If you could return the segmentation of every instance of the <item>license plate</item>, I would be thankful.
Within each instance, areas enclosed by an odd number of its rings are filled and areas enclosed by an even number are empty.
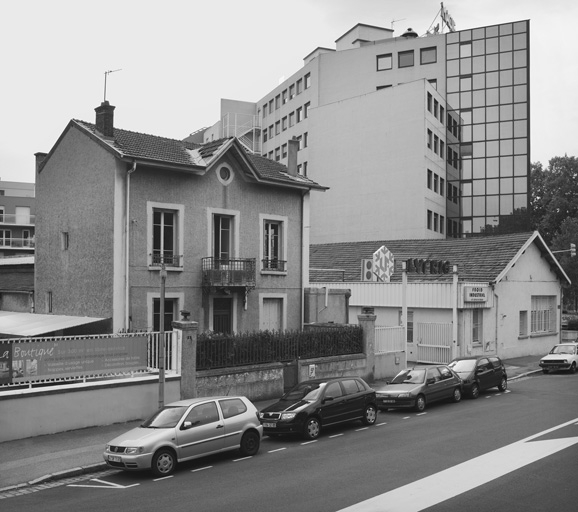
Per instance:
[[[119,456],[108,455],[108,460],[112,462],[116,462],[120,463],[121,461],[121,457]]]
[[[263,427],[266,428],[276,428],[276,423],[263,423]]]
[[[395,403],[395,400],[388,399],[384,399],[383,398],[382,403]]]
[[[554,370],[556,370],[560,367],[553,365],[555,366],[550,366],[547,368]]]

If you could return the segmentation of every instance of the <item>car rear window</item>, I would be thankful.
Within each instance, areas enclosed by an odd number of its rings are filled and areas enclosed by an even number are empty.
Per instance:
[[[219,403],[223,412],[223,417],[226,419],[246,412],[247,408],[244,402],[241,399],[235,398],[233,399],[219,400]]]
[[[359,392],[363,390],[361,389],[360,388],[360,384],[354,379],[349,379],[351,380],[346,380],[342,381],[342,384],[346,395],[358,393]]]

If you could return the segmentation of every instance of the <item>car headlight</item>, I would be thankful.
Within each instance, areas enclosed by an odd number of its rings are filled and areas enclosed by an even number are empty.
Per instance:
[[[142,453],[143,451],[143,447],[128,447],[126,448],[125,449],[125,454],[133,454]]]
[[[264,417],[264,413],[262,412],[260,412],[258,416],[259,416],[260,419],[263,419]]]
[[[294,419],[297,414],[298,413],[291,412],[293,413],[282,413],[280,419],[283,421],[290,421]]]
[[[408,398],[410,397],[410,393],[400,393],[399,395],[398,393],[398,398]]]

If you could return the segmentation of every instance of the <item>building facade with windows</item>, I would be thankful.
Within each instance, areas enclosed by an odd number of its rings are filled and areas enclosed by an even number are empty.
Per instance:
[[[530,154],[530,29],[528,20],[419,37],[412,29],[395,38],[391,29],[359,24],[337,39],[335,49],[318,48],[306,57],[302,68],[254,104],[253,135],[260,128],[260,144],[247,147],[272,159],[285,162],[287,142],[295,137],[301,142],[298,160],[299,172],[327,184],[332,192],[316,197],[312,204],[312,242],[339,242],[346,223],[357,240],[365,239],[356,228],[383,238],[436,238],[528,230]],[[204,133],[207,140],[216,136],[233,116],[236,104],[228,102],[222,105],[221,121]],[[445,187],[441,207],[429,179],[430,171]],[[403,227],[408,217],[398,214],[407,210],[408,203],[415,204],[405,233]],[[373,216],[373,225],[353,214]],[[405,175],[405,187],[391,185]],[[435,214],[439,225],[435,230]]]
[[[35,186],[31,183],[4,181],[0,180],[0,258],[16,256],[33,255],[35,243]]]
[[[546,354],[553,345],[560,342],[562,286],[570,285],[570,280],[538,232],[521,233],[440,240],[397,240],[312,244],[310,258],[310,287],[336,290],[349,290],[349,318],[353,321],[369,307],[376,316],[376,325],[383,327],[407,326],[407,361],[448,363],[453,357],[486,354],[507,358]],[[374,252],[386,247],[392,260],[391,273],[383,282],[376,275],[376,266],[368,275],[365,263],[374,261]],[[407,270],[404,289],[403,263]]]
[[[296,161],[288,167],[247,152],[234,137],[203,144],[179,141],[114,128],[113,107],[106,102],[96,109],[96,124],[72,120],[48,155],[39,154],[36,186],[38,213],[35,291],[36,312],[107,318],[112,318],[113,331],[160,330],[161,299],[164,295],[164,327],[168,330],[183,310],[189,312],[201,329],[222,332],[300,328],[302,320],[303,282],[307,282],[310,191],[325,188],[296,173]]]

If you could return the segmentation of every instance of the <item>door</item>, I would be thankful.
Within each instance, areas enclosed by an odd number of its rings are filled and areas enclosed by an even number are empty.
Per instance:
[[[238,398],[227,399],[219,400],[219,405],[221,409],[224,420],[224,449],[228,449],[238,447],[240,444],[243,429],[247,422],[247,417],[244,413],[248,410],[243,401]]]
[[[213,298],[213,331],[218,333],[231,334],[233,330],[232,327],[232,298],[217,298]]]
[[[262,315],[260,325],[261,330],[282,330],[282,309],[283,303],[281,298],[264,298],[263,301]]]
[[[477,361],[476,370],[476,378],[478,381],[480,390],[484,390],[494,386],[494,374],[492,366],[487,358],[483,358]]]
[[[427,369],[426,378],[426,401],[433,402],[444,398],[444,384],[441,380],[441,375],[439,370],[435,367]]]
[[[195,406],[190,410],[185,419],[177,431],[177,444],[179,452],[179,460],[193,458],[221,451],[224,447],[224,425],[219,415],[215,401],[206,402]],[[193,424],[188,428],[183,427],[186,422]]]
[[[365,406],[366,390],[362,390],[356,379],[347,379],[342,381],[342,386],[344,390],[345,394],[346,413],[348,419],[354,419],[363,417]]]
[[[339,382],[330,382],[326,387],[324,393],[324,400],[331,396],[331,400],[327,400],[322,406],[322,423],[325,425],[341,422],[346,420],[348,414],[345,396]]]

